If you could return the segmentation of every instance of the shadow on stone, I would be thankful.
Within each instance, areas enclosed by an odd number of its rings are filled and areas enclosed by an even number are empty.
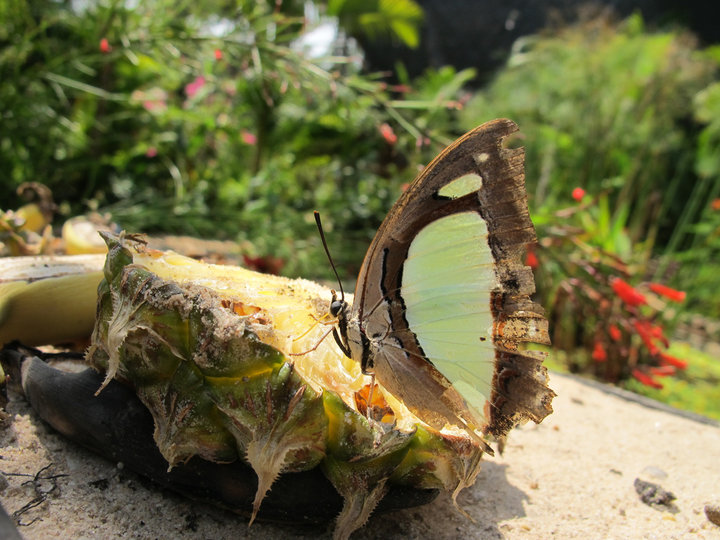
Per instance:
[[[505,520],[525,516],[524,504],[529,498],[525,493],[508,482],[506,474],[508,465],[496,463],[489,459],[484,462],[481,472],[474,486],[466,489],[458,495],[458,505],[471,516],[474,522],[469,519],[453,506],[450,495],[441,493],[436,500],[425,506],[374,517],[358,534],[364,539],[383,540],[398,540],[406,538],[431,538],[436,539],[479,538],[486,540],[503,539],[504,535],[500,529],[499,523]]]

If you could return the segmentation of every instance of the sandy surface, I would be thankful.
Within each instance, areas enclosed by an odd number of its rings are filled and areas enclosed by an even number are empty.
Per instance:
[[[703,510],[706,504],[720,504],[720,429],[615,396],[569,377],[552,375],[551,386],[559,395],[554,402],[555,412],[539,426],[529,425],[512,433],[504,455],[487,460],[476,484],[462,493],[458,500],[476,523],[460,515],[444,495],[427,506],[374,517],[353,538],[381,539],[532,538],[663,538],[720,539],[720,528],[708,521]],[[45,493],[45,501],[22,514],[20,531],[25,539],[58,538],[209,538],[218,539],[331,538],[326,528],[305,529],[257,523],[248,530],[246,521],[229,513],[189,501],[155,487],[144,480],[69,443],[46,427],[20,398],[9,403],[12,425],[0,430],[0,472],[0,502],[11,514]],[[632,484],[641,475],[661,485],[678,497],[673,508],[656,509],[641,502]],[[66,475],[27,483],[44,466],[51,465],[41,476]]]

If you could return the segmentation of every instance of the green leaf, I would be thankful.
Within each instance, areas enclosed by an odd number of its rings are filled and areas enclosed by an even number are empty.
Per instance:
[[[413,49],[418,47],[420,40],[418,27],[415,25],[403,20],[396,20],[391,22],[391,27],[394,32],[401,40],[404,44]]]
[[[415,48],[419,45],[420,37],[420,25],[423,19],[423,9],[413,0],[377,0],[373,1],[359,0],[331,0],[328,4],[328,13],[337,16],[341,25],[348,33],[364,35],[372,39],[388,36],[398,39],[408,47]]]

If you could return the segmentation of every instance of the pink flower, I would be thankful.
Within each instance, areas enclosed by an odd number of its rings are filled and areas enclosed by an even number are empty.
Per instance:
[[[99,48],[102,53],[105,54],[109,53],[112,49],[112,48],[107,39],[108,38],[102,38],[100,41]]]
[[[574,188],[571,194],[572,198],[576,201],[580,202],[582,200],[586,193],[584,189],[579,187],[575,187],[577,188]]]
[[[408,93],[412,90],[410,86],[403,84],[398,84],[390,87],[390,91],[391,90],[398,93]]]
[[[421,137],[423,136],[416,138],[416,148],[421,148],[424,146],[428,146],[432,143],[428,137]]]
[[[160,100],[144,100],[143,103],[143,107],[149,112],[165,110],[167,108],[165,102]]]
[[[384,123],[380,126],[379,130],[382,136],[388,144],[393,145],[397,142],[397,136],[390,125],[386,123]]]
[[[214,56],[217,61],[221,60],[223,58],[223,54],[221,50],[219,49],[215,49],[214,52]]]
[[[628,305],[631,306],[639,306],[647,303],[646,298],[634,288],[622,279],[617,278],[612,281],[612,288],[616,295]]]
[[[131,101],[134,103],[141,104],[147,111],[157,113],[167,110],[167,92],[157,87],[146,90],[136,90],[131,93]]]
[[[242,142],[248,145],[254,146],[257,142],[257,136],[247,131],[243,130],[241,133],[241,138]]]
[[[675,302],[680,302],[684,301],[686,297],[686,293],[683,291],[676,290],[661,284],[657,283],[650,283],[649,287],[651,291],[668,299]]]
[[[157,149],[154,147],[149,147],[145,153],[146,157],[151,158],[153,158],[157,156]]]
[[[193,98],[200,90],[204,86],[206,82],[205,78],[202,76],[198,76],[194,81],[185,86],[185,92],[188,98]]]

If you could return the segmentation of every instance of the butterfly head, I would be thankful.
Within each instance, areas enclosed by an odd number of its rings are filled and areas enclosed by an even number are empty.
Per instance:
[[[330,305],[330,313],[333,317],[340,318],[344,316],[346,312],[347,308],[347,302],[343,299],[338,300],[334,291],[333,292],[333,298]]]

